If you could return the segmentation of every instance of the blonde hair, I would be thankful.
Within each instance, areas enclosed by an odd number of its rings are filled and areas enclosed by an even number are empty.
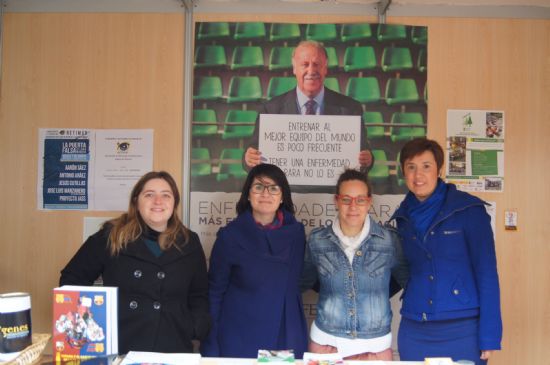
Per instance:
[[[140,214],[138,208],[138,198],[144,187],[147,182],[153,179],[161,179],[167,182],[171,188],[174,199],[174,210],[172,215],[168,221],[166,230],[161,233],[159,237],[159,246],[163,251],[168,249],[176,244],[178,238],[183,237],[186,244],[189,239],[189,231],[182,223],[177,214],[177,210],[180,200],[180,195],[175,182],[171,175],[164,171],[152,171],[141,177],[132,190],[129,205],[128,211],[120,216],[105,223],[103,227],[111,226],[111,230],[109,236],[110,252],[112,256],[117,256],[129,243],[138,239],[144,231],[147,226]]]

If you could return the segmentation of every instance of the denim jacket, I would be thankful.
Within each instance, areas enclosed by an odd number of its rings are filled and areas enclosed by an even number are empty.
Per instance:
[[[307,290],[319,279],[320,289],[315,322],[318,328],[337,337],[368,339],[383,336],[390,332],[392,315],[389,298],[389,285],[392,269],[397,280],[403,285],[409,273],[403,257],[399,241],[395,233],[381,226],[370,218],[370,230],[367,236],[357,249],[351,265],[331,226],[314,229],[311,233],[306,248],[304,267],[301,282],[301,290]]]

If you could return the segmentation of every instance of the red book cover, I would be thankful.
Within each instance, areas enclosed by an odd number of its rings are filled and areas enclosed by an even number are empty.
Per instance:
[[[75,359],[82,359],[117,354],[118,350],[117,311],[117,288],[90,286],[64,286],[53,290],[53,343],[54,360],[61,361]]]

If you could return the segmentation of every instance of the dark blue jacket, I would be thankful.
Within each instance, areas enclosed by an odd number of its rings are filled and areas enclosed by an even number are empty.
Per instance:
[[[305,242],[304,228],[289,212],[284,212],[283,226],[273,230],[265,230],[259,227],[254,220],[249,210],[219,230],[210,260],[209,285],[210,311],[214,323],[208,339],[201,344],[201,352],[203,356],[220,357],[256,358],[258,349],[293,349],[297,358],[301,358],[307,347],[307,326],[303,310],[299,284],[299,280],[303,265]]]
[[[402,247],[409,263],[410,277],[404,292],[401,313],[403,317],[419,321],[433,321],[480,316],[479,345],[481,350],[496,350],[501,348],[502,327],[500,307],[500,296],[494,240],[489,217],[485,209],[485,202],[475,196],[457,190],[454,184],[448,184],[448,189],[443,206],[432,222],[424,237],[417,237],[416,232],[408,216],[406,202],[402,204],[392,217],[395,221],[402,240]]]

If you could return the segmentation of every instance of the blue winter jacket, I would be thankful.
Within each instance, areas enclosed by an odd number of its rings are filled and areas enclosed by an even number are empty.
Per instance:
[[[418,321],[436,321],[479,316],[479,345],[481,350],[496,350],[501,348],[502,327],[500,307],[500,296],[494,240],[489,217],[485,209],[485,202],[477,197],[457,190],[454,184],[449,184],[443,206],[432,222],[424,237],[417,237],[416,232],[408,216],[408,209],[405,200],[390,219],[395,221],[402,240],[402,247],[410,267],[410,278],[404,291],[401,315],[406,318]]]
[[[320,284],[319,296],[315,322],[318,328],[337,337],[369,339],[386,335],[390,332],[392,315],[389,297],[389,285],[392,268],[398,267],[394,272],[400,283],[404,283],[408,275],[406,264],[396,234],[381,226],[370,217],[370,230],[367,236],[357,249],[351,265],[331,226],[317,228],[312,231],[307,244],[304,267],[301,284],[302,290],[308,290],[318,279]]]
[[[256,358],[258,349],[293,349],[297,358],[302,358],[303,352],[307,350],[307,325],[303,310],[299,281],[303,265],[305,245],[305,236],[304,227],[288,212],[284,210],[283,225],[279,228],[270,230],[263,229],[257,225],[250,211],[245,211],[226,226],[220,229],[210,258],[209,281],[209,291],[210,311],[213,323],[208,339],[201,343],[202,356],[217,357]]]

